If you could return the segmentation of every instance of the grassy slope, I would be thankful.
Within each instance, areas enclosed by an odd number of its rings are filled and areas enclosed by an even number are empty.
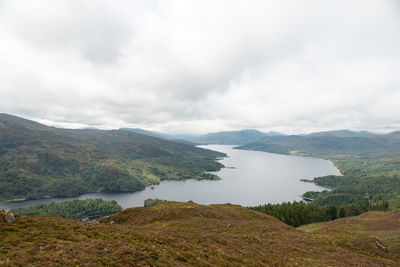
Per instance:
[[[280,266],[284,265],[317,266],[398,266],[399,262],[394,255],[377,246],[377,239],[360,234],[328,229],[322,233],[309,233],[287,226],[273,217],[238,206],[228,204],[204,206],[190,202],[184,203],[170,202],[149,208],[132,208],[102,219],[97,223],[85,223],[54,217],[17,217],[13,224],[8,224],[0,220],[0,264],[17,265],[39,264],[84,265],[94,265],[185,266],[189,265],[198,266],[262,266],[269,265]]]
[[[168,179],[216,179],[216,176],[204,173],[207,170],[217,170],[222,166],[214,160],[224,154],[184,144],[160,139],[130,132],[115,130],[111,131],[95,130],[72,130],[58,129],[6,114],[0,114],[0,201],[9,199],[24,198],[38,198],[42,197],[78,194],[86,192],[111,191],[137,191],[152,183],[157,183],[161,180]]]
[[[334,231],[345,232],[352,234],[359,234],[378,239],[385,245],[392,254],[396,255],[397,259],[400,259],[400,214],[397,214],[385,212],[372,211],[356,217],[343,218],[326,223],[319,223],[306,225],[298,227],[298,229],[319,234],[328,234]]]

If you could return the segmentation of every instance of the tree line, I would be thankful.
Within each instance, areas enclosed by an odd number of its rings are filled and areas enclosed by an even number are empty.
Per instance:
[[[155,199],[149,198],[144,201],[144,207],[151,207],[161,204],[169,202],[166,200],[164,200],[156,198]]]
[[[82,218],[94,216],[105,216],[111,214],[116,213],[122,210],[122,208],[115,200],[107,201],[99,199],[87,199],[85,200],[74,200],[57,203],[44,204],[40,204],[32,207],[24,208],[16,208],[11,210],[15,213],[26,216],[46,216],[51,215],[66,218],[80,219]]]
[[[372,210],[388,211],[389,205],[388,201],[384,201],[369,205],[358,204],[340,205],[329,205],[319,206],[312,203],[298,202],[285,202],[281,204],[268,204],[252,207],[248,207],[250,209],[265,213],[274,217],[289,225],[296,227],[307,224],[319,222],[323,222],[345,217],[361,215],[361,213]]]

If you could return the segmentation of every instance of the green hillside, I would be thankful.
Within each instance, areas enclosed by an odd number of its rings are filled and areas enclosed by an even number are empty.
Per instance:
[[[289,154],[296,154],[308,156],[313,156],[335,158],[345,157],[366,158],[373,158],[396,155],[400,155],[400,132],[394,132],[389,134],[381,135],[351,136],[349,135],[323,134],[312,134],[304,136],[297,135],[285,136],[264,136],[257,140],[239,147],[242,149],[248,149],[259,150],[278,153]]]
[[[24,208],[24,207],[12,209],[13,213],[26,216],[57,216],[65,218],[82,219],[89,217],[100,217],[119,212],[122,208],[115,200],[109,201],[104,200],[100,199],[87,199],[83,200],[74,200],[66,201],[58,203],[40,204],[35,206]]]
[[[0,114],[0,200],[39,198],[50,196],[64,196],[92,192],[124,192],[142,190],[149,184],[158,183],[162,180],[171,179],[218,179],[218,177],[204,172],[218,170],[222,166],[214,159],[225,155],[218,152],[199,148],[186,144],[161,139],[126,131],[116,130],[107,131],[101,130],[82,130],[60,129],[50,127],[28,120],[5,114]]]

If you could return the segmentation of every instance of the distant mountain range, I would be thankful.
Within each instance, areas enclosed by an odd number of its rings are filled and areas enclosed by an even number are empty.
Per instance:
[[[153,131],[150,131],[139,128],[120,128],[119,130],[129,131],[132,132],[144,135],[160,138],[167,139],[174,139],[172,136],[172,135],[165,134]]]
[[[120,128],[120,130],[129,131],[141,134],[174,141],[186,143],[194,145],[205,144],[223,144],[236,145],[245,144],[253,141],[263,136],[284,135],[280,133],[271,131],[272,132],[266,132],[264,133],[257,130],[249,129],[242,130],[238,131],[229,131],[210,133],[202,135],[190,134],[169,134],[146,130],[138,128]]]
[[[228,131],[212,133],[206,134],[201,136],[193,141],[203,144],[218,144],[239,145],[249,143],[254,141],[264,136],[280,136],[283,134],[276,132],[270,132],[264,133],[257,130],[249,129],[238,131]]]
[[[286,136],[288,135],[273,131],[267,132],[263,132],[253,129],[247,129],[235,131],[226,131],[210,133],[202,135],[178,134],[169,134],[146,130],[138,128],[119,128],[122,130],[133,132],[149,136],[182,142],[194,145],[199,144],[216,144],[239,145],[243,145],[251,143],[263,137],[274,136]],[[361,137],[376,136],[376,134],[366,131],[353,131],[345,129],[339,130],[317,132],[309,134],[301,134],[296,136],[320,137],[324,136],[339,137]]]
[[[300,136],[301,135],[277,136],[264,136],[254,141],[239,147],[241,149],[261,150],[268,152],[288,154],[292,154],[327,157],[338,157],[348,155],[356,155],[359,157],[367,157],[376,156],[379,154],[384,154],[389,156],[396,155],[400,155],[400,136],[399,132],[394,132],[387,134],[378,135],[363,131],[361,132],[355,132],[347,130],[342,130],[338,131],[323,132]]]
[[[172,140],[177,142],[184,143],[192,145],[196,145],[199,144],[193,141],[200,135],[182,134],[167,134],[154,131],[150,131],[139,128],[120,128],[120,130],[133,132],[136,133],[140,134],[168,140]]]
[[[322,136],[326,135],[337,136],[355,136],[353,137],[360,136],[369,136],[376,135],[372,133],[367,131],[353,131],[344,129],[344,130],[325,131],[313,133],[309,134],[309,136]]]
[[[122,191],[135,191],[143,189],[147,185],[167,179],[216,179],[216,176],[203,172],[219,169],[222,165],[214,160],[225,154],[217,152],[199,148],[186,144],[121,130],[104,130],[86,129],[75,130],[50,127],[18,117],[6,114],[0,114],[0,201],[14,199],[41,198],[49,196],[63,196],[79,194],[87,192]]]

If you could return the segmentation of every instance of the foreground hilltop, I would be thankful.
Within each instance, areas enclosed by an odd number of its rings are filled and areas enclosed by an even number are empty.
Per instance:
[[[365,235],[378,239],[383,242],[381,248],[385,249],[386,248],[390,253],[400,256],[400,214],[398,213],[381,212],[377,211],[371,211],[355,217],[342,218],[326,223],[319,223],[306,225],[298,227],[306,231],[320,234],[327,233],[334,231],[351,233]]]
[[[80,194],[88,192],[122,192],[142,190],[148,185],[168,179],[219,179],[216,176],[205,172],[219,169],[222,165],[214,160],[225,154],[177,142],[157,138],[122,130],[83,130],[60,129],[43,125],[33,121],[6,114],[0,114],[0,201],[15,199],[40,198],[51,196],[62,196]]]
[[[184,203],[170,202],[149,208],[137,208],[127,209],[114,215],[103,218],[94,223],[86,223],[55,217],[28,217],[16,216],[15,222],[9,223],[0,219],[0,264],[17,265],[39,264],[50,265],[94,265],[185,266],[189,265],[200,266],[220,266],[239,265],[263,266],[267,265],[334,266],[398,266],[399,260],[387,246],[376,238],[364,233],[356,233],[338,229],[329,229],[315,233],[309,233],[289,226],[270,216],[238,206],[229,204],[204,206],[190,202]],[[400,228],[397,223],[397,232]]]

